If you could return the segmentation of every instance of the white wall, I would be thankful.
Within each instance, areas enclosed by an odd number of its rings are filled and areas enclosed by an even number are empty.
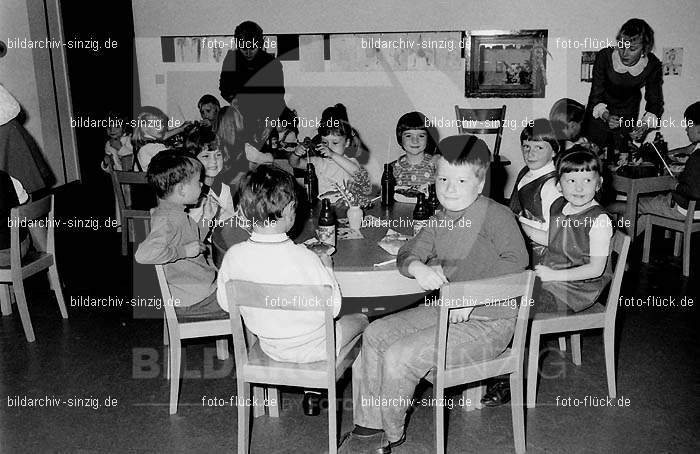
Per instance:
[[[218,94],[219,65],[161,63],[160,35],[231,35],[236,25],[245,19],[260,23],[266,33],[334,33],[451,30],[476,30],[549,29],[548,47],[552,57],[547,60],[547,83],[545,99],[464,98],[463,72],[405,72],[303,73],[298,62],[284,62],[287,103],[305,117],[317,116],[325,106],[342,101],[348,108],[351,122],[361,133],[373,154],[370,172],[377,178],[398,117],[409,110],[421,110],[429,116],[454,118],[454,105],[477,107],[508,106],[508,118],[518,122],[547,115],[553,102],[562,97],[570,97],[586,103],[591,84],[579,81],[581,51],[598,49],[565,49],[556,45],[557,38],[583,41],[587,37],[612,40],[623,22],[634,16],[648,21],[656,32],[656,54],[661,58],[663,47],[684,47],[683,76],[666,78],[664,85],[666,105],[665,117],[680,121],[685,107],[700,98],[700,64],[696,45],[700,40],[697,24],[700,17],[700,2],[693,0],[666,2],[647,0],[624,2],[563,0],[515,1],[500,0],[481,2],[458,0],[427,2],[393,0],[383,1],[316,0],[283,2],[212,0],[208,2],[133,0],[137,54],[142,102],[159,106],[178,119],[182,108],[186,117],[196,118],[196,100],[204,93]],[[518,138],[520,128],[505,130],[501,153],[515,163],[509,170],[511,177],[522,166]],[[677,127],[662,130],[671,146],[687,144],[684,131]],[[156,74],[166,75],[164,84],[156,85]],[[392,140],[392,157],[398,156],[400,150]],[[440,136],[454,134],[457,130],[443,129]]]

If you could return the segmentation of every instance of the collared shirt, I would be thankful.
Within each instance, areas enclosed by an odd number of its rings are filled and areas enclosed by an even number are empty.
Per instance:
[[[333,315],[337,316],[341,307],[341,297],[339,288],[332,271],[326,268],[316,254],[305,247],[294,243],[284,234],[261,234],[254,231],[249,240],[232,246],[225,255],[219,272],[217,298],[222,309],[228,311],[230,306],[226,293],[226,283],[232,279],[236,279],[269,284],[312,285],[331,285],[333,289]],[[274,360],[302,363],[325,360],[325,327],[323,311],[285,311],[251,308],[241,308],[241,313],[248,328],[259,337],[261,349]]]

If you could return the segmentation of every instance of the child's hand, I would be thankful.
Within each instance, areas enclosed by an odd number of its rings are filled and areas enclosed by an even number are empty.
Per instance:
[[[611,129],[615,129],[620,127],[620,117],[615,115],[608,115],[608,127]]]
[[[330,158],[333,154],[333,153],[326,145],[320,144],[316,146],[315,150],[324,158]]]
[[[556,270],[554,270],[549,267],[542,265],[535,265],[535,271],[536,275],[544,282],[551,281],[555,280]]]
[[[185,257],[192,258],[196,257],[206,250],[206,246],[202,243],[198,241],[194,241],[184,245]]]
[[[207,196],[204,200],[202,205],[203,211],[203,218],[207,220],[211,220],[215,219],[218,213],[219,209],[219,205],[211,196]]]
[[[474,307],[464,307],[466,308],[455,309],[451,310],[449,314],[449,322],[454,324],[456,323],[460,323],[468,321],[471,313]]]
[[[439,288],[444,284],[448,282],[442,270],[443,269],[434,269],[420,262],[416,261],[410,264],[408,270],[413,276],[421,287],[426,290],[434,290]]]

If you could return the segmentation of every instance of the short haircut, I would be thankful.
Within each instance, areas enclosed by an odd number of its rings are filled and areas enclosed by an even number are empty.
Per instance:
[[[150,125],[149,119],[156,119],[159,121],[162,128],[167,128],[168,120],[168,116],[163,111],[156,107],[152,106],[143,106],[139,111],[135,123],[136,123],[132,134],[132,143],[134,147],[134,151],[137,152],[139,148],[145,144],[146,142],[145,132],[143,130],[144,127]]]
[[[623,35],[630,38],[640,35],[642,40],[643,52],[646,53],[650,52],[654,46],[654,32],[647,22],[641,19],[633,18],[624,23],[617,34],[616,38],[619,42]]]
[[[524,128],[520,135],[521,144],[525,141],[543,141],[549,143],[555,155],[559,152],[560,147],[557,136],[555,133],[549,120],[543,118],[535,120],[530,124]]]
[[[574,172],[593,171],[601,175],[603,169],[600,157],[596,154],[579,145],[576,145],[563,154],[557,162],[557,167],[558,179],[565,173]]]
[[[195,158],[188,154],[186,150],[182,149],[172,149],[168,150],[164,150],[155,155],[149,164],[147,172],[147,181],[154,187],[157,197],[162,199],[171,194],[177,184],[188,181],[194,177],[201,178],[203,167],[201,163]]]
[[[220,103],[216,97],[210,94],[204,94],[199,100],[197,105],[200,110],[202,106],[206,104],[212,104],[218,107],[220,107]]]
[[[285,106],[279,116],[279,120],[285,129],[293,131],[294,133],[298,135],[298,130],[297,126],[298,120],[298,116],[296,111]]]
[[[491,161],[491,154],[489,149],[485,142],[475,136],[467,134],[445,137],[439,143],[437,147],[438,152],[442,154],[442,158],[446,160],[449,164],[457,166],[466,165],[472,165],[475,173],[478,179],[483,180],[490,165]]]
[[[250,221],[259,223],[276,221],[281,218],[284,208],[291,202],[297,202],[295,183],[291,174],[273,164],[262,164],[252,171],[248,172],[240,187],[240,206],[245,217]]]
[[[352,128],[349,122],[346,108],[343,104],[339,103],[323,110],[318,131],[319,135],[322,137],[329,135],[334,135],[343,136],[348,139],[352,138]]]
[[[684,118],[689,121],[693,121],[693,126],[700,125],[700,101],[694,103],[687,107],[684,113]]]
[[[424,114],[418,111],[414,111],[405,114],[400,117],[397,123],[396,130],[396,136],[398,144],[403,148],[402,141],[402,135],[405,131],[412,130],[421,130],[426,132],[427,136],[427,142],[425,152],[432,155],[435,151],[435,145],[434,132],[430,128],[426,126],[427,120]]]
[[[263,31],[261,27],[256,23],[251,21],[244,21],[235,28],[234,35],[237,40],[242,40],[247,41],[258,42],[259,46],[262,46],[263,35]]]
[[[208,150],[214,150],[219,148],[219,139],[210,126],[199,125],[190,129],[185,138],[185,147],[187,151],[196,156],[203,151]]]
[[[562,98],[554,103],[549,115],[549,119],[556,133],[557,125],[561,123],[565,125],[572,121],[580,124],[583,120],[585,112],[585,106],[577,101],[569,98]]]

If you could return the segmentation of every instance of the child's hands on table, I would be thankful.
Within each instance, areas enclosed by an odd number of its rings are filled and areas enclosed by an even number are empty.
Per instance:
[[[448,282],[441,268],[432,268],[418,261],[414,261],[409,265],[408,270],[410,274],[414,277],[422,288],[426,290],[432,290],[439,289],[444,284]]]

